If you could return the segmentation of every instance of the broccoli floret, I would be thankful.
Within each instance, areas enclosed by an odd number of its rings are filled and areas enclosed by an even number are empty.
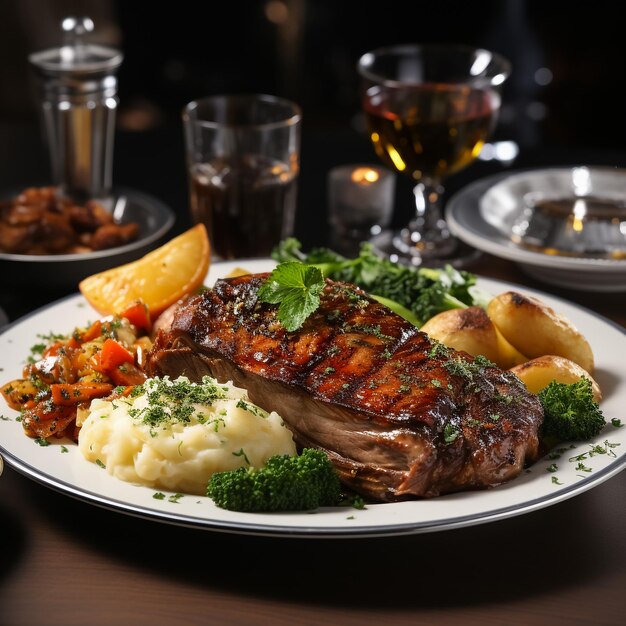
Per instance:
[[[245,467],[213,474],[208,483],[207,494],[219,507],[229,510],[247,512],[291,511],[313,510],[321,506],[333,506],[338,504],[342,498],[339,479],[327,455],[321,450],[305,448],[299,456],[281,455],[271,456],[263,467],[258,469]]]
[[[544,409],[544,420],[541,432],[545,440],[558,442],[590,439],[599,433],[606,424],[604,417],[598,403],[594,401],[591,381],[587,378],[583,378],[574,384],[565,384],[552,381],[538,395]]]

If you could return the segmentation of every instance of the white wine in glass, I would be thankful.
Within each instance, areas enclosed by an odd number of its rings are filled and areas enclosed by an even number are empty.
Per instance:
[[[490,51],[462,46],[422,45],[404,45],[378,49],[364,54],[357,63],[362,85],[362,107],[367,120],[370,137],[378,157],[387,165],[414,180],[415,216],[405,227],[389,236],[385,235],[372,242],[382,253],[406,264],[438,266],[448,263],[462,265],[462,245],[450,232],[442,215],[441,200],[444,179],[471,164],[477,158],[496,125],[501,101],[500,89],[510,73],[510,63],[501,56]]]

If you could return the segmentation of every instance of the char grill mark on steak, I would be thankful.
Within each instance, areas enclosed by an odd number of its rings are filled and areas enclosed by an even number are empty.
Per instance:
[[[150,375],[186,375],[195,380],[208,373],[221,381],[229,380],[247,389],[250,400],[267,409],[279,412],[300,446],[320,447],[328,453],[344,483],[364,495],[380,501],[390,501],[500,484],[518,474],[526,461],[533,461],[538,451],[537,431],[543,415],[537,398],[528,393],[517,378],[492,366],[477,365],[469,355],[440,349],[425,334],[354,287],[327,281],[319,307],[299,331],[288,333],[277,320],[275,306],[258,302],[257,291],[267,274],[218,281],[215,287],[180,304],[168,329],[160,329],[147,364]]]
[[[430,381],[449,378],[433,360],[422,370],[419,365],[427,360],[432,344],[426,336],[400,317],[388,314],[388,309],[359,292],[342,284],[332,283],[325,289],[321,305],[298,333],[288,333],[278,321],[275,308],[259,303],[256,291],[267,275],[261,275],[252,280],[218,281],[213,292],[206,291],[199,307],[206,315],[192,324],[184,323],[194,345],[222,354],[250,372],[308,390],[318,399],[365,411],[373,418],[419,421],[432,425],[435,418],[429,411],[442,394]]]

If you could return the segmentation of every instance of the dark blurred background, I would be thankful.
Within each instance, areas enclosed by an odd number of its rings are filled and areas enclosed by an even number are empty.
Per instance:
[[[1,0],[0,72],[2,88],[0,92],[0,185],[5,188],[46,181],[48,164],[39,125],[36,94],[27,60],[29,52],[60,44],[60,20],[67,15],[88,15],[96,22],[92,40],[121,47],[125,58],[119,74],[120,103],[114,162],[114,182],[152,193],[172,206],[178,215],[176,230],[188,226],[186,177],[184,170],[181,108],[194,97],[227,92],[265,92],[299,101],[303,110],[303,140],[297,234],[305,244],[317,244],[324,237],[326,173],[336,164],[363,161],[378,162],[363,130],[358,97],[357,60],[365,51],[386,44],[417,42],[456,42],[491,48],[510,58],[514,71],[504,90],[502,113],[494,140],[514,141],[520,149],[516,160],[505,162],[478,162],[448,181],[449,194],[473,179],[505,167],[583,163],[623,166],[626,154],[626,98],[624,87],[626,71],[620,3],[603,0],[463,0],[366,2],[354,0],[241,0],[237,2],[143,1]],[[411,209],[408,181],[399,181],[396,220],[401,222]]]

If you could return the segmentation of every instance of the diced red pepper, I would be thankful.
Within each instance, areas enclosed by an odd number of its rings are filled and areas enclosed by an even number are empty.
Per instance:
[[[70,352],[69,351],[73,352],[78,349],[80,348],[81,344],[76,338],[72,337],[66,342],[66,352]]]
[[[140,300],[138,300],[121,313],[120,316],[125,318],[139,330],[144,330],[149,333],[152,326],[149,310],[146,304]]]
[[[22,425],[27,435],[31,437],[40,437],[45,439],[62,432],[76,419],[76,406],[58,406],[54,405],[50,408],[47,403],[40,403],[31,409],[24,412],[22,420]]]
[[[109,395],[113,389],[113,385],[108,383],[88,382],[90,383],[60,384],[54,384],[50,386],[52,402],[56,405],[61,406],[74,406],[83,402],[87,402],[95,398],[99,398]]]
[[[52,356],[57,356],[60,349],[64,347],[63,343],[59,341],[49,345],[42,353],[42,359]]]
[[[96,320],[85,332],[81,337],[81,342],[87,342],[92,340],[98,337],[102,334],[102,323],[100,320]]]
[[[133,354],[117,341],[108,337],[105,341],[99,354],[99,365],[100,371],[107,374],[114,369],[125,363],[134,363],[134,358]]]
[[[107,372],[108,376],[112,379],[115,384],[119,386],[130,386],[143,384],[146,381],[147,377],[142,371],[132,363],[125,363],[112,370]]]

